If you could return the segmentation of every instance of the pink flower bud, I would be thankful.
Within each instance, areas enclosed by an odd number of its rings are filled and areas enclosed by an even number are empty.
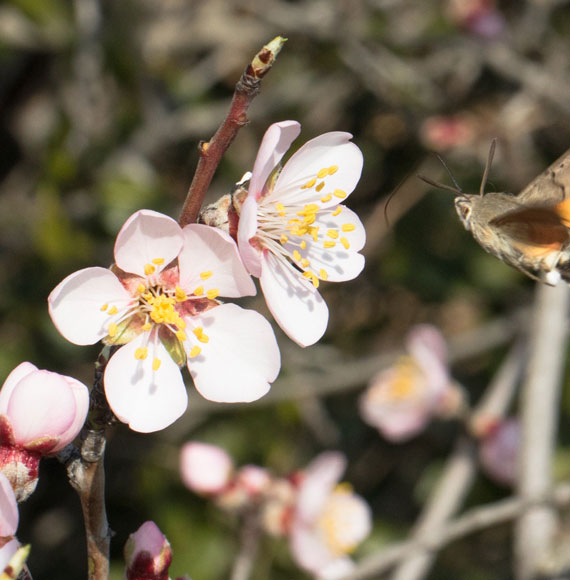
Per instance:
[[[224,450],[217,446],[198,442],[189,442],[182,447],[180,461],[180,470],[183,483],[194,492],[201,494],[213,495],[221,493],[228,484],[233,470],[233,462],[231,458]]]
[[[479,453],[481,464],[484,470],[493,480],[501,485],[512,487],[515,485],[517,479],[518,465],[518,459],[521,435],[519,422],[513,418],[499,422],[493,427],[489,429],[487,434],[483,439],[479,449]]]
[[[7,378],[0,392],[0,469],[8,478],[14,487],[18,501],[23,501],[34,491],[37,481],[39,459],[44,455],[52,454],[62,449],[76,437],[84,423],[89,405],[89,396],[87,387],[75,379],[44,370],[39,370],[33,364],[26,362],[16,367]]]
[[[147,521],[134,533],[130,535],[124,549],[124,554],[126,565],[125,580],[169,580],[168,572],[172,559],[172,551],[168,541],[153,521]]]

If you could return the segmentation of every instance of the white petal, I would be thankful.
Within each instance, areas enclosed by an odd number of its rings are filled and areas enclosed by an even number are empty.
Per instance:
[[[364,267],[365,261],[364,256],[356,252],[364,246],[365,236],[364,227],[355,213],[343,206],[341,213],[335,217],[328,209],[318,214],[314,225],[319,227],[318,241],[314,242],[308,235],[304,238],[307,245],[305,251],[287,243],[284,247],[292,254],[293,250],[297,249],[302,257],[309,259],[309,269],[322,279],[334,282],[350,280],[358,276]],[[356,230],[349,232],[342,232],[342,226],[346,224],[354,225]],[[338,231],[340,237],[336,240],[327,235],[328,230]],[[330,248],[324,248],[325,241],[335,242],[335,246]],[[349,244],[348,250],[341,242],[341,238],[346,238]],[[320,274],[321,269],[326,272],[326,278]]]
[[[151,210],[140,210],[131,216],[125,223],[118,234],[115,245],[114,254],[117,266],[127,272],[141,276],[145,276],[145,265],[150,264],[155,264],[157,274],[176,257],[182,248],[183,242],[182,230],[176,221],[167,216]],[[159,259],[160,263],[152,262]]]
[[[291,339],[301,346],[308,346],[318,341],[325,332],[328,322],[328,307],[314,286],[302,277],[300,273],[293,271],[279,259],[267,251],[263,257],[263,266],[260,281],[267,305],[278,324]]]
[[[197,224],[190,224],[183,229],[184,245],[179,257],[180,286],[188,292],[192,292],[199,286],[203,286],[206,291],[210,289],[217,289],[220,296],[231,297],[251,296],[256,294],[256,287],[240,259],[237,246],[229,235],[213,227]],[[200,275],[206,272],[212,272],[209,278],[203,279]]]
[[[296,563],[301,567],[311,572],[316,573],[324,569],[334,561],[337,557],[326,545],[317,530],[309,526],[298,520],[294,520],[290,535],[290,546],[292,555]]]
[[[19,520],[19,515],[17,503],[13,490],[9,481],[4,474],[0,474],[0,536],[4,537],[14,535],[17,529]]]
[[[354,190],[360,178],[363,164],[363,157],[361,151],[354,143],[350,142],[352,134],[341,132],[329,132],[309,141],[294,154],[285,165],[275,184],[273,197],[275,201],[279,201],[285,205],[292,202],[301,203],[309,203],[337,190],[342,190],[348,195]],[[321,170],[336,165],[339,169],[332,175],[326,176],[324,180],[324,188],[317,193],[315,187],[308,189],[300,189]],[[339,202],[339,198],[333,196],[333,200]],[[335,201],[330,201],[330,205],[335,205]]]
[[[6,379],[0,391],[0,414],[6,414],[8,407],[11,395],[14,389],[21,380],[33,372],[38,370],[36,366],[28,362],[23,362],[12,370]]]
[[[265,318],[256,312],[243,309],[233,304],[224,304],[210,310],[203,314],[192,318],[192,323],[200,325],[210,340],[206,343],[198,343],[202,351],[199,356],[188,359],[188,367],[198,391],[207,399],[219,402],[250,402],[258,399],[267,393],[271,383],[277,376],[280,366],[280,354],[272,328]]]
[[[263,192],[263,188],[269,176],[290,146],[300,133],[301,127],[299,123],[295,121],[283,121],[272,125],[268,128],[263,138],[255,161],[249,186],[249,194],[257,199]]]
[[[144,360],[136,360],[134,355],[137,348],[146,346],[147,334],[142,334],[129,343],[120,348],[111,358],[106,368],[104,379],[105,391],[110,407],[121,421],[129,424],[131,429],[141,432],[152,432],[166,428],[183,414],[187,406],[187,394],[180,370],[160,342],[148,344],[148,357]],[[151,368],[156,357],[161,360],[159,369],[155,371]]]
[[[250,239],[256,235],[258,222],[257,219],[257,212],[258,208],[257,201],[252,197],[248,197],[242,206],[238,229],[238,239],[239,251],[242,259],[245,266],[252,275],[258,277],[261,275],[261,259],[260,252],[253,247],[250,243]]]
[[[58,330],[66,339],[75,344],[82,345],[93,344],[108,334],[108,326],[112,319],[107,313],[112,306],[116,306],[119,312],[127,308],[132,298],[113,273],[108,269],[96,267],[81,270],[72,274],[63,280],[51,293],[48,298],[49,312],[53,322]],[[101,310],[105,304],[109,305],[106,310]]]

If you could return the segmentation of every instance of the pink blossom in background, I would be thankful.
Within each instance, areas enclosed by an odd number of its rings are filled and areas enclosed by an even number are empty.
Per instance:
[[[7,378],[0,392],[0,468],[13,484],[20,502],[36,489],[39,459],[44,455],[56,453],[75,439],[85,422],[89,405],[89,392],[87,387],[75,379],[44,370],[38,370],[32,363],[24,362],[14,369]]]
[[[130,216],[118,234],[114,249],[115,265],[110,269],[94,267],[81,270],[67,277],[53,290],[48,299],[50,314],[55,325],[63,336],[74,344],[93,344],[100,340],[107,344],[121,346],[106,366],[104,384],[109,405],[117,417],[136,431],[149,432],[165,428],[182,415],[187,407],[187,394],[179,367],[187,364],[197,390],[207,399],[219,402],[250,402],[265,395],[280,369],[280,354],[271,326],[260,314],[218,301],[217,296],[237,297],[255,295],[255,286],[242,264],[234,241],[224,232],[204,225],[192,224],[182,228],[170,217],[148,210],[141,210]]]
[[[479,458],[484,471],[496,482],[507,487],[514,487],[517,481],[518,469],[518,459],[521,440],[520,422],[514,418],[497,421],[494,425],[490,425],[487,434],[482,437],[479,449]]]
[[[450,19],[466,30],[479,37],[492,39],[500,35],[505,30],[505,19],[497,9],[495,0],[448,0],[446,8],[446,11]]]
[[[423,430],[435,414],[446,412],[451,393],[454,389],[451,383],[447,366],[447,350],[444,338],[436,327],[424,324],[414,327],[408,335],[406,346],[409,356],[402,357],[391,367],[381,372],[373,378],[369,387],[363,394],[359,403],[361,416],[365,422],[378,429],[383,436],[390,440],[398,442],[411,438]]]
[[[341,204],[355,188],[361,174],[363,162],[362,154],[356,145],[350,142],[352,134],[340,132],[327,133],[309,141],[296,152],[279,172],[278,164],[300,132],[300,124],[294,121],[285,121],[271,125],[265,134],[255,161],[247,195],[242,207],[238,227],[239,250],[245,266],[252,275],[258,277],[269,309],[279,325],[289,337],[301,346],[313,345],[324,334],[328,321],[328,309],[317,289],[320,279],[337,282],[356,278],[364,266],[364,257],[358,253],[366,243],[364,227],[356,214]]]
[[[354,563],[348,555],[369,535],[372,525],[371,509],[361,497],[353,493],[349,485],[338,483],[346,465],[346,460],[342,454],[334,452],[325,452],[319,456],[304,470],[297,497],[290,532],[290,545],[294,560],[302,568],[314,574],[316,578],[330,580],[341,578],[353,569]]]
[[[436,115],[426,118],[422,124],[420,130],[420,137],[423,143],[427,148],[442,152],[472,144],[475,140],[477,136],[476,125],[478,121],[475,116],[468,113],[461,113],[454,115]]]
[[[180,463],[180,472],[183,483],[191,490],[199,494],[213,495],[221,493],[229,484],[233,473],[234,467],[233,461],[226,451],[217,446],[199,442],[188,442],[181,448]]]

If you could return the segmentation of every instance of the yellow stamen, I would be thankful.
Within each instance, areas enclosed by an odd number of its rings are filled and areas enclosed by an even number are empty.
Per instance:
[[[145,331],[150,331],[152,329],[152,325],[149,321],[142,326],[142,330]]]
[[[327,236],[333,239],[337,239],[339,235],[338,231],[333,229],[331,229],[327,231]]]
[[[148,348],[144,347],[140,347],[135,350],[135,351],[134,355],[136,360],[144,360],[147,358],[148,354]]]
[[[301,260],[301,265],[303,268],[307,268],[309,266],[310,262],[308,259],[305,258]]]
[[[288,241],[288,237],[284,234],[283,233],[280,237],[280,243],[283,244],[287,243]]]
[[[144,271],[145,275],[150,275],[154,273],[156,269],[156,268],[154,265],[150,264],[146,264],[144,267]]]
[[[180,287],[176,285],[175,290],[175,298],[177,302],[183,302],[187,300],[188,298],[185,291]]]
[[[301,250],[302,249],[306,249],[307,244],[305,240],[302,240],[300,243]]]
[[[108,330],[108,334],[111,338],[115,336],[117,334],[118,328],[116,324],[114,323],[110,323],[109,326]]]
[[[318,171],[317,176],[320,180],[321,179],[328,175],[328,168],[324,168]]]
[[[198,346],[193,346],[189,354],[190,359],[191,358],[194,358],[198,356],[201,352],[201,348]]]
[[[200,296],[204,294],[204,288],[203,286],[199,286],[194,290],[193,294],[196,296]]]
[[[321,279],[326,281],[328,278],[328,274],[325,269],[320,269],[319,272],[319,276]]]
[[[198,327],[193,330],[193,332],[198,340],[203,343],[208,343],[209,341],[209,337],[203,332],[203,328],[202,327]]]
[[[182,330],[178,330],[175,335],[181,342],[183,342],[187,340],[187,336],[185,332]]]
[[[213,272],[211,271],[205,271],[200,273],[200,277],[202,280],[206,280],[210,278],[212,276]]]
[[[315,190],[318,192],[319,192],[323,189],[325,185],[324,181],[322,181],[316,186]]]
[[[331,195],[330,193],[325,195],[320,199],[322,203],[324,203],[329,202],[332,198],[332,193]]]
[[[160,368],[161,364],[161,360],[157,358],[154,358],[152,366],[152,370],[155,371],[156,371]]]
[[[328,175],[332,175],[336,173],[337,172],[339,168],[337,165],[334,165],[328,168]]]
[[[165,259],[163,258],[156,258],[152,260],[152,263],[156,265],[163,265],[165,261]]]
[[[140,294],[144,293],[146,289],[146,288],[142,283],[138,285],[136,291]]]
[[[211,289],[206,291],[206,295],[210,300],[214,300],[219,294],[219,290],[217,289]]]
[[[108,308],[108,304],[107,303],[103,305],[102,305],[100,309],[100,310],[104,312]]]
[[[142,297],[143,299],[147,301],[147,302],[152,300],[153,299],[153,295],[151,292],[147,292],[142,295]]]
[[[113,315],[117,313],[118,311],[117,307],[116,306],[112,306],[108,311],[107,313],[110,315]]]
[[[308,271],[303,272],[303,276],[308,279],[311,280],[312,283],[315,288],[318,288],[319,284],[319,280],[317,276],[311,271],[307,270]]]
[[[337,242],[331,241],[326,241],[323,243],[323,247],[326,248],[331,248],[335,247],[336,243]]]
[[[333,195],[337,197],[338,198],[343,199],[347,197],[347,195],[345,191],[339,189],[335,189],[333,193]]]
[[[339,205],[332,213],[331,215],[333,216],[337,216],[341,213],[342,209],[342,206]]]
[[[277,211],[281,212],[285,211],[285,208],[283,204],[278,202],[275,206],[277,210]]]
[[[350,232],[355,230],[356,228],[354,224],[350,223],[344,223],[341,228],[343,232]]]
[[[300,253],[296,250],[294,250],[293,255],[294,260],[298,262],[301,261],[302,257]]]
[[[350,247],[350,245],[348,239],[345,237],[341,237],[340,240],[341,243],[345,249],[349,249]]]
[[[315,185],[316,181],[316,178],[313,178],[311,179],[300,188],[303,189],[307,189],[311,188]]]

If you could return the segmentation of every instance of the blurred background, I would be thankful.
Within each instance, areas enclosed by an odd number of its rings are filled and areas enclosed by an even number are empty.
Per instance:
[[[499,140],[487,190],[517,192],[570,147],[570,2],[559,0],[231,0],[4,0],[0,5],[0,336],[0,378],[23,360],[91,383],[98,346],[83,348],[68,344],[55,330],[46,311],[46,296],[61,279],[81,267],[111,265],[114,237],[125,219],[138,208],[151,208],[177,218],[196,165],[198,141],[210,138],[226,113],[236,81],[255,53],[277,34],[289,39],[249,111],[250,124],[242,129],[217,171],[208,202],[228,192],[251,166],[264,131],[273,122],[296,118],[304,127],[297,144],[331,130],[350,131],[365,157],[363,177],[347,204],[359,213],[367,228],[366,269],[354,282],[321,285],[332,316],[323,341],[303,351],[277,330],[284,366],[269,396],[250,406],[213,405],[192,395],[187,414],[165,432],[141,436],[120,425],[110,431],[107,456],[108,514],[112,530],[113,578],[121,578],[123,542],[143,522],[152,518],[173,543],[172,578],[185,572],[200,580],[227,579],[238,548],[237,521],[182,487],[178,473],[178,448],[190,438],[215,443],[230,451],[238,464],[258,463],[282,475],[305,465],[323,449],[340,449],[350,458],[345,478],[371,503],[375,518],[374,533],[356,554],[367,555],[408,533],[461,428],[455,421],[436,421],[421,435],[403,444],[389,443],[359,418],[356,400],[374,373],[401,347],[411,325],[428,321],[443,330],[453,354],[452,372],[476,403],[516,335],[525,331],[521,321],[533,298],[533,281],[484,253],[458,221],[450,192],[436,191],[415,177],[417,173],[451,183],[433,152],[441,153],[464,191],[477,192],[492,138]],[[84,538],[78,500],[57,461],[42,461],[39,488],[23,507],[18,537],[34,546],[29,561],[34,578],[66,579],[86,577]],[[511,578],[511,527],[505,524],[471,536],[442,550],[430,578]],[[285,542],[266,538],[253,578],[308,579],[292,562]],[[493,501],[510,493],[480,474],[468,499],[468,506]],[[570,474],[568,417],[570,396],[565,393],[557,468],[559,478]],[[239,302],[266,313],[262,297]]]

